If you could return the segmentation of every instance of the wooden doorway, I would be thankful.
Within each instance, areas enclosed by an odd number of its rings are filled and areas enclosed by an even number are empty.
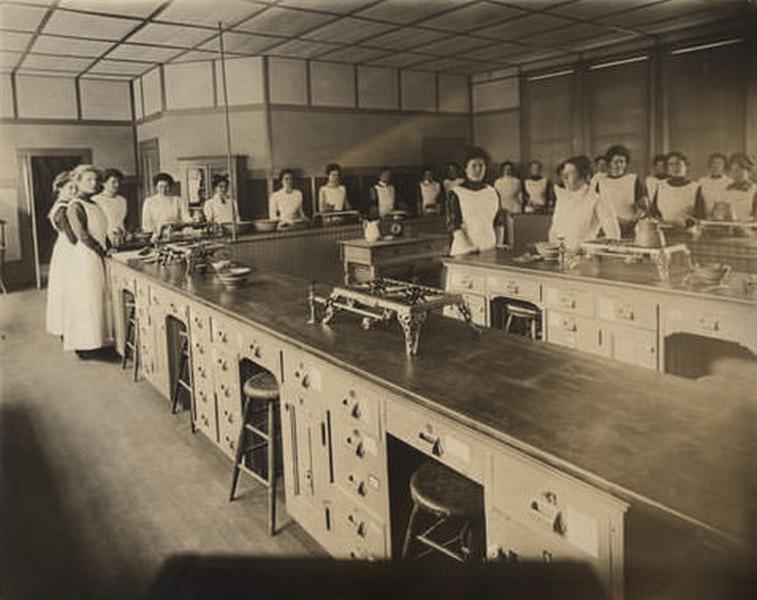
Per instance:
[[[25,231],[21,231],[22,243],[22,258],[26,269],[33,269],[36,286],[41,289],[47,277],[47,271],[57,234],[46,217],[55,199],[52,188],[52,183],[56,175],[62,171],[69,170],[82,163],[91,163],[92,153],[90,149],[23,149],[18,151],[23,187],[22,191],[30,219]]]
[[[140,195],[140,214],[141,214],[141,202],[152,193],[152,181],[153,177],[160,172],[160,159],[159,142],[157,138],[153,138],[139,142],[138,150],[139,156],[139,167],[141,192]]]

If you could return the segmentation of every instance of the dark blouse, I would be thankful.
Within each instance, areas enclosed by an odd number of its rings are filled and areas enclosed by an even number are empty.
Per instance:
[[[448,231],[453,232],[462,228],[463,222],[462,212],[460,206],[460,200],[453,188],[449,193],[446,218],[447,226]],[[472,191],[479,191],[490,186],[484,182],[475,182],[466,180],[461,186]],[[492,226],[504,225],[506,221],[506,213],[500,208],[497,212]]]
[[[77,240],[76,236],[73,231],[67,217],[67,206],[61,203],[52,215],[52,220],[59,232],[62,232],[68,239],[71,244],[75,244]]]

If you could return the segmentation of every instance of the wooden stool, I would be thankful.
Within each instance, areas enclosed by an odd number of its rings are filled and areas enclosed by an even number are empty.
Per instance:
[[[483,491],[478,485],[434,460],[429,460],[419,467],[411,477],[410,488],[413,506],[407,529],[402,552],[403,558],[421,558],[434,550],[461,562],[472,562],[483,560]],[[427,547],[411,556],[411,550],[418,545]],[[436,540],[430,537],[436,532]],[[444,534],[447,539],[440,540]]]
[[[171,412],[175,415],[178,404],[181,390],[185,390],[189,396],[190,402],[190,417],[191,429],[194,434],[195,429],[194,420],[194,397],[191,376],[189,346],[188,333],[185,328],[179,331],[180,344],[179,355],[179,361],[176,374],[176,378],[173,386],[172,395],[172,407]]]
[[[269,535],[275,534],[276,485],[276,450],[275,446],[276,434],[276,410],[279,398],[279,390],[277,381],[271,373],[265,371],[249,377],[243,385],[244,402],[242,424],[240,430],[236,453],[229,501],[233,501],[240,472],[244,471],[268,489],[269,515]],[[248,467],[245,459],[248,453],[252,453],[261,448],[265,448],[266,456],[266,467],[264,475],[255,469],[252,459]],[[253,417],[265,414],[267,426],[265,432],[255,425]],[[263,409],[256,409],[253,405],[255,401],[263,402]],[[263,440],[256,443],[256,438]]]
[[[530,308],[515,304],[511,304],[507,303],[505,307],[507,313],[507,317],[505,325],[505,331],[509,333],[511,332],[511,328],[516,318],[524,321],[528,327],[528,336],[532,339],[536,339],[536,326],[539,315],[539,311],[535,309]]]
[[[126,310],[126,321],[124,347],[122,359],[122,369],[126,368],[128,358],[130,352],[133,364],[133,380],[138,381],[139,356],[138,343],[138,327],[135,298],[131,291],[123,290],[124,302],[124,306]]]

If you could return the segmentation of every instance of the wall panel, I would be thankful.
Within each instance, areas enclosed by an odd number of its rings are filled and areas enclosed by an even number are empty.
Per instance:
[[[355,107],[355,70],[352,65],[321,62],[310,62],[311,72],[310,76],[312,101],[313,105],[347,107]]]
[[[144,112],[146,117],[159,112],[163,110],[160,68],[156,68],[142,76],[142,90],[144,105]]]
[[[269,57],[268,61],[269,89],[271,103],[304,105],[308,103],[307,77],[307,62],[303,60],[273,57]]]
[[[16,83],[19,118],[54,118],[77,119],[77,108],[75,80],[70,78],[23,75],[17,75]]]
[[[468,112],[470,104],[468,78],[464,76],[460,76],[445,74],[439,74],[439,109],[443,112]]]
[[[170,110],[196,108],[206,108],[214,106],[212,62],[208,61],[165,65],[164,70],[166,97],[166,109]]]
[[[402,103],[402,109],[405,110],[435,112],[437,103],[436,76],[434,73],[421,71],[401,71]]]
[[[397,70],[379,67],[358,67],[358,103],[360,108],[398,109],[398,83]]]
[[[121,81],[113,81],[90,79],[81,79],[79,83],[83,119],[118,120],[132,120],[130,86],[129,82]]]
[[[245,58],[226,60],[226,74],[229,105],[261,104],[264,100],[264,92],[262,58],[258,57],[245,57]],[[223,106],[222,74],[220,61],[215,61],[218,106]]]

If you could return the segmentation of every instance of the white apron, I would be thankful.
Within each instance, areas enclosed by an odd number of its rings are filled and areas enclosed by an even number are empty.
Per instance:
[[[429,182],[421,181],[419,185],[420,189],[422,204],[422,209],[425,209],[431,206],[436,206],[437,201],[441,188],[439,181],[433,181]]]
[[[234,223],[234,200],[229,197],[222,199],[216,194],[206,201],[202,208],[207,221],[215,223]]]
[[[726,189],[733,181],[727,176],[723,176],[716,178],[708,176],[701,178],[698,183],[704,203],[705,214],[710,216],[714,203],[721,201],[725,201],[724,196]]]
[[[524,181],[524,186],[528,196],[528,204],[537,208],[543,208],[546,206],[547,196],[546,196],[548,181],[544,176],[539,179],[535,180],[527,177]]]
[[[68,280],[69,265],[74,247],[70,242],[65,233],[61,232],[53,222],[52,217],[61,205],[66,206],[67,203],[56,202],[48,215],[54,229],[59,233],[54,245],[49,270],[47,290],[46,321],[46,328],[49,333],[58,336],[63,335],[64,311]]]
[[[686,218],[693,215],[696,199],[697,184],[693,182],[689,182],[682,186],[673,186],[666,179],[659,187],[657,193],[657,207],[662,216],[663,220],[672,222],[685,226]]]
[[[661,179],[653,175],[651,175],[646,177],[645,184],[648,197],[650,202],[654,199],[656,193],[661,183],[667,179],[667,177]]]
[[[728,202],[733,210],[735,220],[747,221],[752,215],[754,195],[757,190],[757,184],[751,184],[748,190],[731,189],[724,192],[723,197],[723,201]]]
[[[303,201],[302,194],[299,190],[293,189],[291,193],[288,193],[282,188],[271,195],[269,202],[269,215],[271,219],[278,219],[283,223],[291,223],[295,220],[300,218],[301,210]]]
[[[113,342],[112,309],[108,292],[104,262],[96,253],[81,242],[76,242],[71,255],[67,277],[71,285],[68,289],[64,313],[64,350],[90,350],[100,348]],[[107,232],[107,222],[104,212],[94,203],[74,199],[71,204],[78,202],[85,210],[87,219],[87,228],[91,236],[105,248]]]
[[[377,184],[373,187],[376,191],[378,200],[378,209],[379,217],[383,217],[390,213],[395,208],[395,189],[393,185],[385,185]]]
[[[518,178],[511,176],[504,176],[499,178],[494,182],[494,186],[500,198],[500,206],[509,213],[514,214],[518,214],[522,212],[521,192],[521,183]]]
[[[320,199],[319,212],[335,211],[341,211],[345,210],[346,202],[346,189],[344,185],[333,187],[325,185],[320,188],[319,195]]]
[[[104,213],[106,218],[108,234],[112,234],[115,231],[124,231],[124,224],[127,212],[127,200],[122,196],[118,195],[111,197],[102,193],[92,197],[92,201],[99,206]]]
[[[499,210],[499,198],[495,189],[488,185],[479,190],[471,190],[462,186],[455,188],[454,192],[459,201],[462,218],[462,229],[472,244],[480,251],[486,251],[496,247],[496,235],[494,225],[494,221]],[[463,253],[467,250],[457,247],[457,239],[453,239],[450,255],[455,256]]]
[[[621,221],[632,221],[635,217],[636,213],[635,200],[635,191],[636,175],[632,173],[627,173],[619,177],[605,176],[598,180],[598,186],[599,194],[603,200],[612,204],[616,214]]]

